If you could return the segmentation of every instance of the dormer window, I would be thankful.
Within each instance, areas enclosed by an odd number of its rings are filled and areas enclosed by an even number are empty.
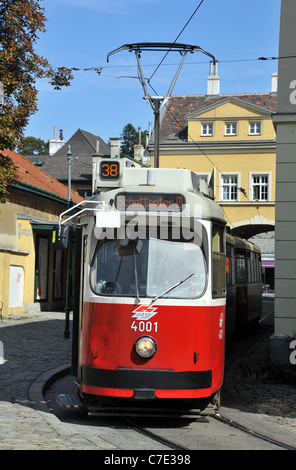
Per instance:
[[[261,135],[261,122],[256,122],[254,121],[249,123],[249,135]]]
[[[201,128],[201,135],[204,136],[213,136],[213,123],[202,123]]]
[[[227,122],[225,125],[225,135],[233,135],[231,136],[237,135],[237,123],[235,122]]]

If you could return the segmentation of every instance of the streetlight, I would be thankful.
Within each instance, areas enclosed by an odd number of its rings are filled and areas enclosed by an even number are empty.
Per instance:
[[[69,340],[70,336],[69,324],[70,308],[71,284],[72,252],[71,228],[69,227],[69,238],[67,256],[67,271],[66,294],[65,318],[65,323],[64,338]],[[71,150],[71,146],[69,144],[68,149],[67,157],[68,163],[68,208],[72,207],[71,206],[71,158],[72,154]]]
[[[71,147],[72,146],[68,145],[67,162],[68,160],[68,208],[70,208],[71,204],[71,155],[72,157]]]

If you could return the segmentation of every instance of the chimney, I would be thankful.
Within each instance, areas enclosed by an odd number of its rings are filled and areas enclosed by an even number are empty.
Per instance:
[[[134,159],[140,162],[142,162],[144,154],[144,147],[140,144],[136,145],[134,145]]]
[[[111,158],[120,158],[120,154],[121,140],[120,138],[112,137],[111,136],[110,140]]]
[[[272,76],[271,93],[272,94],[274,95],[277,94],[278,84],[278,73],[276,72],[277,73],[273,73]]]
[[[207,96],[218,96],[220,93],[220,78],[218,75],[218,62],[215,63],[211,62],[210,65],[210,75],[208,76],[207,83]]]
[[[99,154],[100,152],[100,142],[98,139],[96,142],[96,154]]]
[[[56,126],[54,126],[54,139],[49,140],[49,155],[51,156],[53,155],[66,143],[63,138],[63,130],[60,130],[60,139],[57,139],[56,132]]]

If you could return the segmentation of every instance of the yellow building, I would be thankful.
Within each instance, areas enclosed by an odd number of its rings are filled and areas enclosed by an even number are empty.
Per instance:
[[[35,310],[63,308],[65,304],[66,266],[65,252],[61,250],[52,250],[51,239],[53,226],[58,223],[60,213],[67,209],[68,199],[67,200],[68,191],[67,187],[50,176],[25,158],[15,152],[6,151],[2,152],[11,158],[17,166],[20,179],[19,184],[10,188],[10,194],[8,202],[0,205],[0,308],[3,316]],[[83,200],[80,196],[72,192],[72,199],[76,202]]]
[[[275,220],[275,190],[276,142],[272,116],[276,109],[277,98],[276,93],[263,93],[261,94],[224,95],[200,95],[172,96],[162,109],[160,133],[159,166],[163,168],[186,168],[196,173],[198,180],[204,180],[213,187],[214,198],[223,208],[227,222],[233,234],[249,238],[259,233],[274,230]]]

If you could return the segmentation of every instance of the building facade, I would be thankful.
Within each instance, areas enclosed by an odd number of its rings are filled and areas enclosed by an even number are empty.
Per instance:
[[[211,69],[211,73],[208,79],[208,95],[196,95],[172,96],[162,109],[160,131],[159,166],[163,168],[186,168],[194,172],[200,182],[204,181],[211,187],[212,197],[223,209],[227,223],[232,233],[247,239],[268,232],[271,242],[266,254],[266,261],[263,253],[263,268],[274,269],[274,249],[275,205],[276,161],[276,136],[272,118],[277,106],[276,73],[272,79],[272,89],[270,93],[223,95],[219,94],[219,78],[215,70]],[[153,145],[150,149],[153,155]]]
[[[271,356],[273,361],[292,365],[295,369],[296,305],[296,132],[296,91],[295,48],[296,32],[295,28],[296,14],[296,5],[294,0],[281,0],[281,15],[279,56],[286,59],[279,61],[279,71],[278,106],[274,121],[277,133],[277,184],[276,207],[276,225],[275,248],[276,265],[275,274],[275,312],[274,333],[270,341]]]
[[[274,213],[275,201],[275,172],[276,144],[272,116],[276,106],[276,97],[269,94],[254,95],[222,96],[211,100],[207,97],[193,96],[173,96],[168,105],[161,128],[160,159],[160,167],[187,168],[196,173],[197,177],[212,186],[214,199],[222,206],[232,233],[248,238],[262,232],[274,229],[275,217]],[[183,115],[181,119],[170,112],[171,108],[181,110]]]
[[[100,137],[79,128],[68,141],[64,141],[62,134],[59,139],[55,139],[50,140],[50,150],[49,155],[35,155],[25,156],[28,160],[37,165],[54,178],[59,181],[67,185],[69,176],[69,162],[70,165],[71,189],[85,199],[87,199],[92,196],[92,163],[93,155],[97,154],[103,157],[110,157],[110,147]],[[70,157],[70,162],[67,158]]]
[[[60,213],[66,210],[68,206],[68,188],[64,185],[48,175],[25,158],[15,152],[5,151],[4,153],[12,159],[17,166],[20,179],[19,184],[10,188],[9,200],[0,206],[0,307],[4,316],[32,311],[48,310],[61,308],[65,307],[66,273],[66,253],[61,250],[53,250],[51,240],[53,226],[58,223]],[[71,196],[73,201],[77,203],[84,199],[72,192]]]

